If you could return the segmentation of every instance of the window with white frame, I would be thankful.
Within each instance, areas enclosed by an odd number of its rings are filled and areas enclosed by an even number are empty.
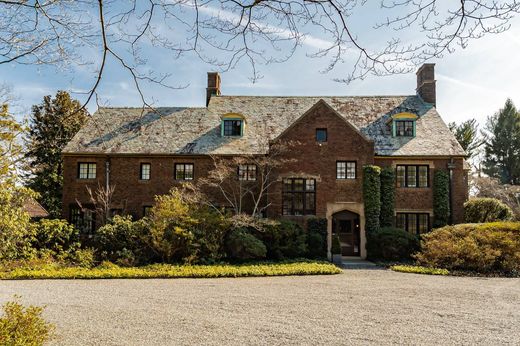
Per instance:
[[[78,178],[81,179],[95,179],[96,177],[96,163],[90,163],[80,162],[82,163],[78,163]]]
[[[336,173],[337,179],[356,179],[356,165],[357,167],[356,161],[337,161],[336,169]]]
[[[150,180],[151,174],[151,164],[149,163],[141,163],[140,168],[140,180]]]
[[[257,166],[253,164],[247,164],[243,165],[239,165],[238,168],[238,179],[242,181],[254,181],[256,180],[257,172]]]
[[[175,166],[174,175],[176,180],[193,180],[194,176],[194,164],[192,163],[176,163]]]

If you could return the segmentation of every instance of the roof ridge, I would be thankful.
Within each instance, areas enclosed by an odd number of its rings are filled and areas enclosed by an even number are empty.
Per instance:
[[[217,95],[211,96],[216,98],[235,97],[239,97],[262,98],[368,98],[391,97],[415,97],[418,95],[412,95],[338,95],[312,95],[308,96],[298,95],[294,96],[286,95],[280,95],[282,96],[276,95]]]

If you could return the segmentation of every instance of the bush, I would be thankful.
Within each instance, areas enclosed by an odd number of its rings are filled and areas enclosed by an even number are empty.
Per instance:
[[[331,251],[332,255],[342,254],[341,253],[341,246],[339,238],[339,236],[335,235],[337,236],[333,236],[332,241]]]
[[[46,252],[56,258],[64,258],[69,256],[79,249],[80,245],[79,238],[79,232],[75,227],[64,220],[54,219],[42,219],[35,224],[35,237],[33,242],[33,246],[36,250]]]
[[[281,220],[276,222],[267,222],[259,230],[258,228],[254,234],[266,245],[268,259],[277,260],[300,258],[304,257],[307,253],[307,235],[303,228],[298,224],[294,222],[286,220]]]
[[[106,260],[117,263],[121,265],[131,266],[139,264],[145,264],[149,262],[151,255],[144,240],[144,236],[148,225],[145,219],[133,222],[131,216],[119,216],[117,215],[112,218],[111,222],[103,226],[97,230],[95,235],[94,240],[98,254],[99,260]]]
[[[480,223],[511,220],[513,216],[511,208],[497,199],[491,198],[472,198],[464,204],[464,218],[466,223]]]
[[[13,184],[0,180],[0,260],[11,260],[28,258],[34,255],[34,250],[31,245],[34,239],[34,228],[30,223],[30,215],[24,210],[23,205],[26,199],[34,197],[34,192],[26,188],[18,187]]]
[[[327,258],[327,219],[323,218],[312,218],[307,221],[307,240],[308,258]]]
[[[90,248],[85,248],[87,249],[79,249],[74,252],[71,256],[72,263],[78,266],[86,268],[90,268],[94,266],[95,260],[94,250]]]
[[[41,307],[31,306],[26,307],[15,301],[5,303],[3,307],[4,314],[0,319],[0,345],[34,345],[32,346],[42,345],[50,339],[54,326],[44,320],[42,316],[43,309]]]
[[[236,265],[225,264],[219,265],[181,265],[157,264],[140,267],[120,267],[109,263],[90,269],[74,267],[52,267],[36,270],[29,268],[20,268],[7,272],[0,272],[0,278],[5,279],[94,279],[136,278],[203,278],[273,276],[298,275],[328,275],[341,273],[340,269],[330,263],[320,262],[299,261],[297,262],[273,263],[256,263]]]
[[[422,244],[422,250],[415,256],[419,264],[431,267],[442,268],[453,270],[473,271],[483,273],[496,272],[510,274],[518,274],[520,270],[520,223],[504,222],[482,224],[464,224],[449,226],[435,230],[428,234],[423,235]]]
[[[364,166],[363,173],[363,192],[364,206],[366,221],[365,227],[367,234],[380,230],[381,195],[380,187],[381,189],[380,176],[381,168],[377,166]]]
[[[204,207],[205,208],[199,208],[193,216],[200,222],[193,228],[193,241],[189,250],[190,256],[186,261],[190,263],[216,263],[225,257],[225,239],[230,227],[229,220],[214,211]]]
[[[380,180],[381,184],[381,200],[380,223],[380,227],[392,227],[394,222],[395,196],[395,175],[393,167],[387,167],[381,170]]]
[[[449,184],[449,174],[445,171],[435,171],[434,175],[433,190],[433,210],[434,214],[433,227],[442,227],[448,224],[450,215]]]
[[[228,235],[226,241],[226,249],[229,258],[237,260],[243,260],[262,259],[266,257],[267,251],[266,247],[263,242],[251,234],[245,229],[240,228],[231,231]]]
[[[407,265],[395,265],[390,267],[391,270],[399,272],[412,273],[420,274],[435,275],[449,275],[449,271],[446,269],[432,268],[419,266]]]
[[[419,240],[417,236],[400,229],[392,228],[382,228],[381,230],[368,234],[367,235],[367,246],[366,244],[368,258],[375,260],[390,261],[398,261],[411,259],[412,254],[419,250]]]

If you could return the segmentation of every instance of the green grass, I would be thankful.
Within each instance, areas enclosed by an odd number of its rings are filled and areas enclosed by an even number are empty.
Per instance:
[[[57,266],[52,264],[33,269],[29,268],[15,268],[11,270],[0,272],[0,279],[99,279],[140,278],[207,278],[230,277],[277,276],[300,275],[324,275],[337,274],[342,271],[332,264],[325,262],[288,262],[286,263],[266,263],[233,265],[229,264],[215,265],[178,265],[158,264],[140,267],[119,267],[113,264],[103,265],[91,268]]]
[[[436,275],[449,275],[449,271],[447,269],[431,268],[419,266],[409,265],[392,265],[394,266],[390,266],[390,269],[394,271],[400,272],[411,273],[421,274]]]

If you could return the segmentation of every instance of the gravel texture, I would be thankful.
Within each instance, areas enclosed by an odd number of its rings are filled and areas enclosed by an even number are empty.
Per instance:
[[[494,278],[444,277],[400,273],[384,270],[348,270],[338,276],[318,276],[220,279],[87,280],[0,281],[0,301],[4,302],[16,294],[21,296],[24,303],[46,305],[45,317],[57,325],[57,335],[53,343],[62,345],[192,345],[197,344],[226,345],[412,344],[434,345],[469,344],[498,345],[509,344],[520,345],[520,279]]]

